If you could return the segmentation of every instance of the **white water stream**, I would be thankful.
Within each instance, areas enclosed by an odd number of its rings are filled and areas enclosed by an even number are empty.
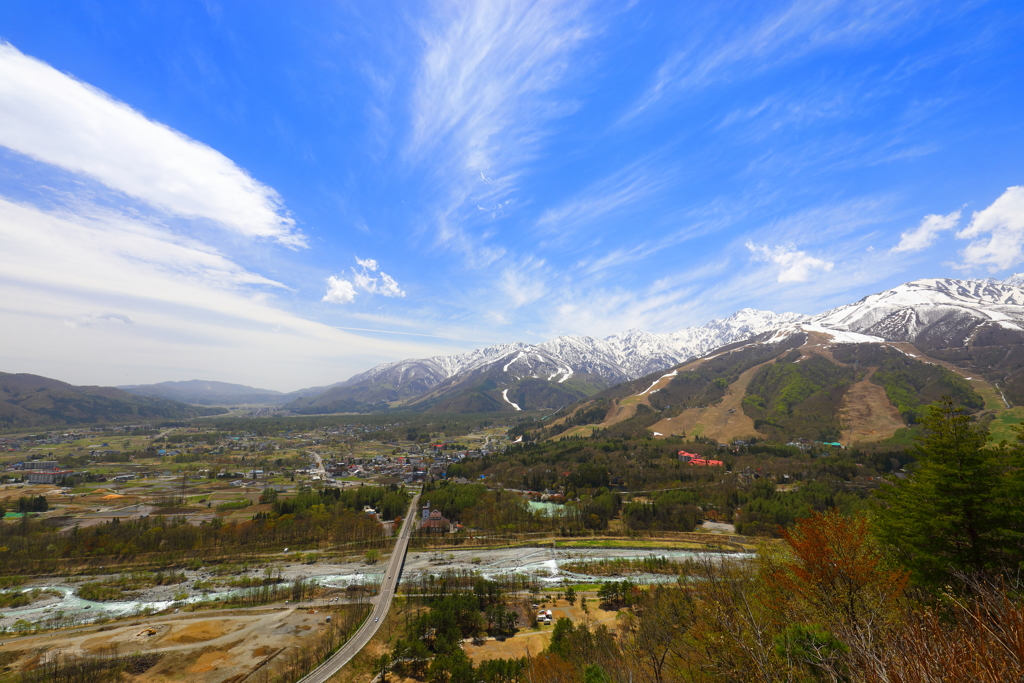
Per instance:
[[[607,559],[639,559],[652,556],[665,557],[671,560],[698,559],[711,556],[726,561],[736,561],[752,557],[752,553],[727,554],[640,548],[562,548],[554,546],[510,549],[411,551],[406,560],[402,579],[413,581],[424,575],[440,575],[449,570],[478,572],[483,577],[491,580],[510,575],[528,576],[549,587],[579,583],[598,583],[617,580],[623,577],[580,575],[562,568],[572,562]],[[42,582],[20,588],[25,591],[37,589],[59,593],[61,598],[40,601],[22,608],[1,610],[0,628],[11,630],[15,622],[22,620],[30,623],[49,622],[56,618],[71,619],[79,624],[165,610],[206,601],[217,601],[258,589],[244,588],[205,593],[189,588],[194,580],[206,578],[200,573],[188,572],[189,580],[179,585],[141,590],[141,599],[103,602],[86,600],[77,596],[75,584],[55,583],[48,585]],[[365,564],[353,562],[346,565],[287,565],[284,576],[289,583],[298,578],[336,588],[345,588],[353,584],[380,584],[383,575],[369,570]],[[639,574],[628,577],[638,584],[675,582],[675,575]],[[190,597],[176,601],[167,597],[184,589]]]

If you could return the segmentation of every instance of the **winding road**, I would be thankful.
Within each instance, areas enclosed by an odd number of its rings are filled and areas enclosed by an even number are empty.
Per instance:
[[[415,522],[415,513],[420,495],[416,494],[412,500],[387,567],[386,573],[374,608],[363,624],[353,637],[323,664],[299,681],[299,683],[324,683],[336,673],[356,655],[373,637],[383,623],[392,603],[405,559],[409,538]]]

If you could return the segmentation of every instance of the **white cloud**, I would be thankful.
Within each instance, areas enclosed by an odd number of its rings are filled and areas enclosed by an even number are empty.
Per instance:
[[[955,235],[959,239],[969,239],[973,241],[961,252],[964,268],[985,267],[992,272],[1007,269],[1024,260],[1024,186],[1014,186],[1009,188],[987,208],[973,213],[970,224]]]
[[[361,259],[357,257],[355,259],[358,265],[371,271],[378,271],[378,264],[376,260],[372,259]]]
[[[57,284],[91,290],[122,292],[170,302],[203,301],[205,291],[236,291],[253,285],[284,289],[284,285],[243,268],[215,249],[191,239],[174,235],[153,224],[106,209],[86,206],[76,206],[77,213],[67,210],[46,212],[32,206],[19,204],[0,198],[0,240],[5,246],[0,252],[0,271],[5,277],[49,285]]]
[[[253,178],[219,152],[145,116],[99,90],[22,53],[9,44],[0,42],[0,144],[29,157],[95,179],[106,186],[178,217],[210,219],[235,232],[246,236],[272,239],[293,248],[305,246],[307,242],[285,210],[278,193]]]
[[[455,351],[450,344],[401,341],[389,338],[361,336],[297,316],[272,305],[271,293],[288,291],[284,285],[247,270],[210,246],[166,232],[162,226],[105,209],[78,205],[75,210],[46,210],[0,198],[0,317],[6,330],[18,330],[0,345],[0,367],[7,371],[41,374],[80,384],[127,384],[202,378],[223,380],[287,390],[338,381],[381,362]]]
[[[780,246],[772,247],[765,245],[757,245],[749,241],[745,245],[752,253],[755,260],[775,263],[779,268],[777,281],[781,283],[790,282],[801,282],[809,280],[816,271],[827,272],[832,270],[834,263],[808,255],[806,252],[798,250],[792,246]]]
[[[517,266],[509,266],[504,269],[497,283],[499,289],[502,294],[502,301],[514,308],[519,308],[536,301],[543,297],[546,292],[546,269],[544,260],[529,258]]]
[[[371,259],[361,259],[356,256],[355,260],[362,270],[352,269],[352,277],[351,282],[343,277],[331,276],[328,280],[328,289],[322,301],[342,304],[354,302],[358,290],[373,294],[378,294],[388,297],[405,297],[406,293],[393,277],[380,270],[377,260]],[[377,273],[377,278],[370,274]]]
[[[405,297],[406,295],[405,291],[400,288],[396,280],[385,273],[381,272],[381,283],[376,291],[384,296],[393,297]]]
[[[372,293],[376,290],[377,280],[368,274],[368,273],[365,269],[361,272],[360,272],[353,268],[353,284],[355,288]]]
[[[328,279],[328,286],[327,291],[321,301],[341,304],[350,303],[355,300],[356,292],[352,283],[340,277],[330,276]]]
[[[890,250],[895,253],[920,251],[932,245],[937,238],[940,232],[951,230],[957,226],[962,212],[958,210],[945,216],[934,214],[926,216],[916,228],[903,232],[899,243]]]

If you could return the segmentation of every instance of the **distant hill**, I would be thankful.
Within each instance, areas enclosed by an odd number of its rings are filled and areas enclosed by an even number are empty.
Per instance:
[[[198,380],[170,381],[147,385],[134,385],[117,387],[135,395],[166,399],[198,405],[237,405],[241,404],[269,406],[280,406],[305,396],[320,394],[328,390],[330,386],[313,387],[287,393],[216,381]]]
[[[12,428],[74,425],[174,419],[185,419],[226,413],[224,409],[198,407],[167,399],[138,396],[114,387],[78,386],[36,375],[0,373],[0,428]]]

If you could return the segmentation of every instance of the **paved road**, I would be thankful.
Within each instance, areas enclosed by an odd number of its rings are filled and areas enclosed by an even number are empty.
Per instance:
[[[325,479],[328,478],[328,474],[325,468],[322,458],[320,454],[316,452],[311,452],[310,454],[314,459],[319,473],[321,477]]]
[[[411,531],[413,527],[416,508],[420,497],[418,493],[413,498],[387,567],[385,576],[373,610],[363,625],[348,642],[323,664],[305,677],[298,683],[324,683],[346,664],[369,642],[383,623],[391,605],[404,561]]]

